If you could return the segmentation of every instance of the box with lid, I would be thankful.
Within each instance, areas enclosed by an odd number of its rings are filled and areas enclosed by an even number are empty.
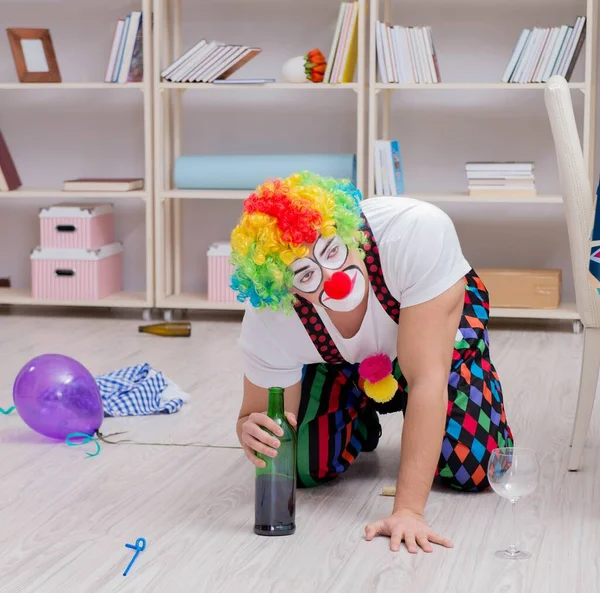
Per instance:
[[[121,243],[113,243],[94,249],[62,249],[38,247],[31,252],[32,296],[42,300],[65,301],[89,301],[102,299],[121,291],[123,271],[122,258],[123,248]]]
[[[39,214],[40,224],[40,244],[41,248],[76,249],[93,250],[115,242],[114,223],[114,208],[112,204],[58,204],[40,210]]]
[[[210,245],[207,253],[208,265],[208,300],[211,302],[237,302],[236,293],[230,288],[231,276],[233,268],[229,262],[231,254],[231,245],[227,242],[217,242]]]

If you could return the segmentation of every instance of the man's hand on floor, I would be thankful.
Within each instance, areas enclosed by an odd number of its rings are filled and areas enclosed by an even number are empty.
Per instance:
[[[407,509],[400,509],[388,517],[366,526],[366,540],[371,541],[376,535],[391,537],[390,547],[391,551],[398,551],[403,540],[410,553],[417,553],[420,546],[426,552],[432,552],[432,543],[449,548],[454,546],[449,540],[434,533],[428,525],[423,516]]]

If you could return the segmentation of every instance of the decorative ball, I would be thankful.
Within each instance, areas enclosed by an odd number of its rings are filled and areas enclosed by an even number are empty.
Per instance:
[[[380,353],[365,358],[360,364],[358,370],[360,377],[373,383],[375,383],[383,379],[392,373],[392,361],[386,354]]]
[[[363,388],[367,396],[379,403],[385,403],[391,400],[394,396],[398,388],[398,383],[393,375],[389,375],[377,382],[373,383],[365,379]]]
[[[348,274],[341,272],[335,272],[329,281],[328,279],[324,284],[324,290],[329,297],[333,299],[343,299],[349,294],[352,289],[352,282]]]
[[[13,387],[13,397],[15,406],[19,415],[27,425],[35,431],[47,437],[63,440],[72,432],[79,432],[92,435],[100,428],[104,417],[101,397],[95,379],[83,365],[70,357],[58,354],[47,354],[36,357],[25,364],[16,377]]]

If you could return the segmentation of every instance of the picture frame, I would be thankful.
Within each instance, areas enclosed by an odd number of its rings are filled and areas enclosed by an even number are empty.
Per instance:
[[[21,83],[58,83],[62,82],[60,73],[49,29],[22,28],[6,28],[7,33],[18,77]]]

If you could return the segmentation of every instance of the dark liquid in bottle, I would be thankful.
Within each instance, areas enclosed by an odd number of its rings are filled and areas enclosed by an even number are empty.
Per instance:
[[[256,534],[273,536],[294,534],[295,530],[295,498],[294,479],[276,476],[261,475],[256,478],[255,511],[255,525],[254,530]]]

